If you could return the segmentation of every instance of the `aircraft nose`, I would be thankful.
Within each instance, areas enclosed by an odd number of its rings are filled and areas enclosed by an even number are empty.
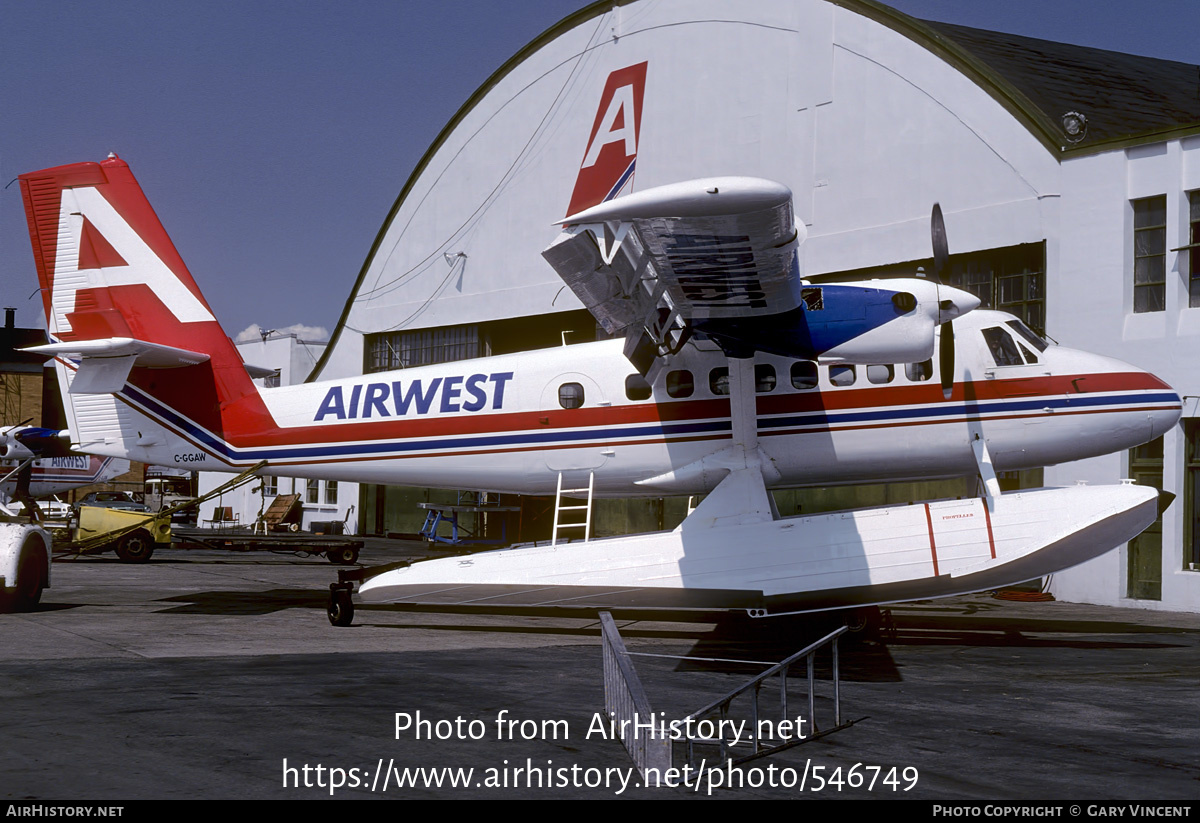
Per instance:
[[[1182,416],[1182,400],[1176,391],[1170,386],[1152,374],[1145,372],[1146,376],[1152,386],[1152,391],[1160,395],[1160,399],[1149,411],[1151,433],[1149,440],[1157,439],[1178,424]]]
[[[942,324],[959,317],[979,307],[981,303],[980,299],[967,291],[946,285],[938,284],[938,290],[939,310],[937,323]]]

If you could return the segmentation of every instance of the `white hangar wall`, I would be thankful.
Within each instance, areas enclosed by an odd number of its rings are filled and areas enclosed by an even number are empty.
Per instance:
[[[1193,136],[1067,159],[1062,163],[1063,189],[1060,223],[1061,277],[1048,282],[1047,325],[1060,343],[1116,357],[1153,372],[1184,396],[1184,422],[1162,438],[1162,487],[1178,496],[1163,515],[1161,531],[1161,597],[1132,597],[1131,543],[1056,577],[1051,590],[1062,599],[1148,608],[1200,611],[1200,574],[1187,566],[1194,561],[1189,540],[1200,540],[1199,534],[1189,533],[1187,431],[1200,435],[1200,307],[1189,307],[1189,253],[1169,251],[1190,243],[1190,194],[1200,201],[1200,137]],[[1164,309],[1141,312],[1134,311],[1134,200],[1163,196],[1166,208]],[[1129,454],[1119,454],[1046,469],[1046,483],[1061,485],[1080,480],[1104,484],[1138,474]],[[1156,541],[1153,531],[1138,540]]]
[[[1040,241],[1058,184],[1058,165],[1037,140],[981,88],[915,41],[848,9],[819,0],[782,0],[749,4],[724,1],[642,0],[581,20],[519,60],[465,111],[410,180],[369,259],[320,376],[336,377],[362,373],[362,333],[437,327],[580,308],[539,254],[558,232],[552,222],[564,216],[609,73],[645,61],[647,66],[634,186],[639,189],[705,175],[751,175],[780,180],[794,189],[798,215],[811,227],[803,264],[812,274],[929,257],[928,214],[934,200],[943,203],[954,252]]]

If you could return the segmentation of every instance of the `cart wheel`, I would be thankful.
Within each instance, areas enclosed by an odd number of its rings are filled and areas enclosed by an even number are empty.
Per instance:
[[[352,565],[357,562],[359,554],[359,549],[355,547],[346,547],[339,549],[332,549],[326,552],[326,556],[329,562],[338,565]]]
[[[115,550],[117,555],[123,562],[136,563],[143,563],[148,561],[153,554],[154,544],[151,534],[142,528],[122,537]]]
[[[327,613],[331,625],[341,627],[351,626],[354,616],[354,609],[350,587],[337,584],[330,584],[330,596]]]
[[[295,532],[299,531],[300,527],[300,523],[290,523],[286,525],[289,532]]]

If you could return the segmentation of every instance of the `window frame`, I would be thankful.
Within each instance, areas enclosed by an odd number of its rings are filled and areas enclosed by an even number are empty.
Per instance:
[[[1133,214],[1132,221],[1131,251],[1132,313],[1145,314],[1166,311],[1166,257],[1167,199],[1165,194],[1129,200]],[[1161,222],[1154,222],[1157,211],[1161,211]],[[1139,246],[1149,247],[1150,251],[1141,254]],[[1146,273],[1140,275],[1139,268]]]

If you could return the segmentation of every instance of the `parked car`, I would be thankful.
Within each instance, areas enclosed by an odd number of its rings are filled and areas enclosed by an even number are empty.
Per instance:
[[[64,520],[68,518],[72,515],[72,507],[59,500],[55,495],[48,500],[39,500],[38,505],[41,510],[43,517],[56,520]]]

